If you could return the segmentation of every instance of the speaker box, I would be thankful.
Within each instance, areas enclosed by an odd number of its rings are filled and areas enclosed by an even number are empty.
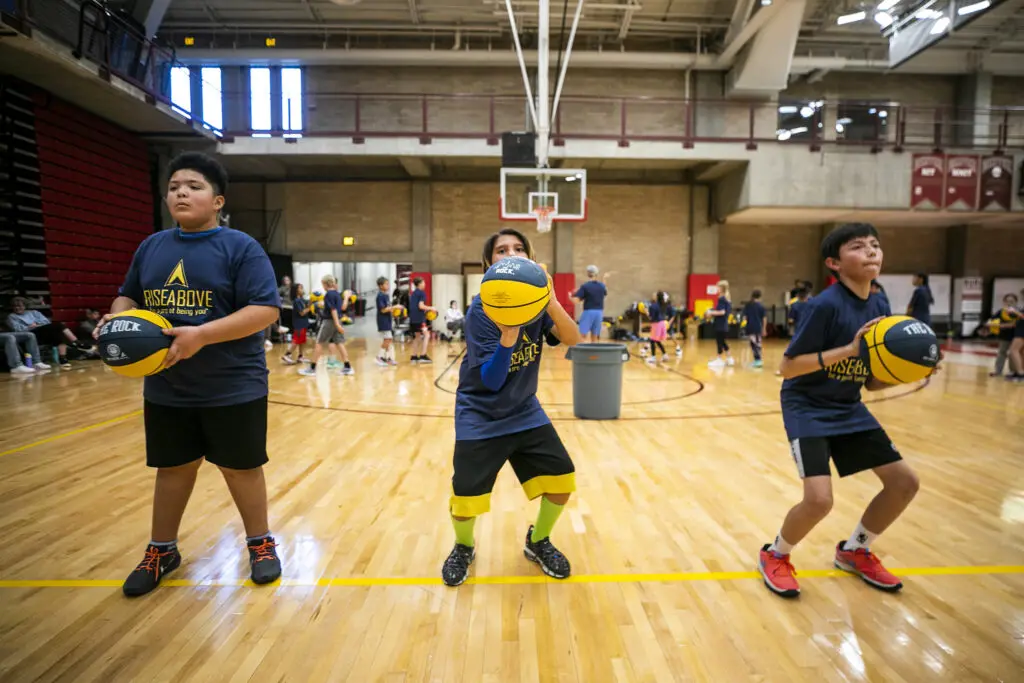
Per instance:
[[[536,167],[536,134],[531,132],[504,132],[502,136],[502,167],[518,167],[531,168]]]

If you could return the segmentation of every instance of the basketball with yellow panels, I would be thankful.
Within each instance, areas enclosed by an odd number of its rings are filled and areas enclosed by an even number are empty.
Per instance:
[[[887,384],[905,384],[920,381],[929,376],[940,360],[938,339],[930,326],[912,317],[896,315],[884,318],[871,328],[863,337],[861,343],[861,357],[867,360],[872,376]]]
[[[543,268],[532,260],[521,257],[509,257],[500,260],[489,267],[481,282],[480,295],[485,314],[495,323],[511,327],[525,325],[535,320],[546,310],[551,294],[548,276]]]
[[[110,316],[100,330],[97,340],[97,345],[103,362],[116,373],[126,377],[137,378],[155,374],[160,370],[173,339],[162,332],[172,327],[171,323],[159,314],[144,309],[134,309]]]

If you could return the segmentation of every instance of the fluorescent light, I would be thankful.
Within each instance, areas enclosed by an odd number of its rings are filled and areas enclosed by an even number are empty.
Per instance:
[[[864,20],[868,14],[864,11],[854,13],[845,15],[838,17],[837,22],[838,25],[843,25],[858,22]]]
[[[892,8],[899,3],[899,0],[882,0],[877,7],[877,10],[881,12],[885,12]]]
[[[893,23],[893,17],[889,14],[883,11],[884,12],[878,12],[873,16],[874,20],[880,27],[885,28],[889,26]]]
[[[883,119],[887,117],[887,110],[882,110],[878,111],[878,116]]]
[[[837,133],[843,133],[845,129],[844,125],[840,123],[836,122],[835,129]]]
[[[781,129],[777,131],[777,140],[784,141],[790,139],[792,133],[788,130]]]
[[[915,18],[922,20],[928,20],[937,19],[943,16],[942,12],[936,10],[926,9],[922,9],[915,14]]]
[[[773,0],[760,0],[761,7],[762,6],[769,6],[771,5]]]
[[[937,20],[930,31],[930,34],[935,35],[939,34],[945,31],[948,27],[950,23],[950,17],[943,16]]]
[[[852,118],[846,117],[838,119],[837,123],[840,124],[844,125],[848,125],[852,123]]]
[[[985,0],[973,4],[958,8],[957,14],[960,16],[966,15],[986,9],[991,5],[990,0]]]
[[[869,115],[870,114],[875,114],[877,113],[877,109],[873,107],[868,110]]]
[[[814,112],[813,108],[809,106],[804,106],[799,110],[800,115],[804,118],[808,118],[812,116]]]
[[[808,127],[797,127],[799,128],[794,128],[789,130],[788,132],[793,135],[798,134],[804,133],[808,131]]]
[[[777,111],[781,114],[792,114],[797,112],[799,109],[795,106],[785,105],[787,106],[780,106]]]

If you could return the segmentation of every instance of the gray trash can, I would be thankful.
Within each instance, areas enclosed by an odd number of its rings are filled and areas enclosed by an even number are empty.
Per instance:
[[[595,419],[599,420],[619,418],[621,409],[623,373],[621,366],[631,358],[626,345],[615,343],[581,343],[569,348],[566,357],[573,361],[573,398],[575,416],[582,419]]]

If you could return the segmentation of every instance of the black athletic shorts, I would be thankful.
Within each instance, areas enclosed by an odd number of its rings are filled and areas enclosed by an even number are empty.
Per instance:
[[[263,397],[250,402],[223,407],[172,407],[145,401],[144,412],[148,466],[159,468],[180,466],[204,457],[213,464],[230,469],[244,470],[257,468],[268,462],[266,446],[268,399]]]
[[[882,428],[827,437],[809,437],[794,439],[789,445],[801,479],[813,476],[831,476],[829,461],[833,461],[840,478],[902,460],[901,456],[894,444]]]
[[[474,517],[490,510],[490,496],[498,474],[508,460],[528,497],[532,500],[543,494],[563,494],[575,491],[575,472],[573,463],[554,427],[550,423],[530,430],[488,439],[456,441],[453,460],[454,470],[452,481],[453,494],[450,503],[451,514],[461,517]]]

